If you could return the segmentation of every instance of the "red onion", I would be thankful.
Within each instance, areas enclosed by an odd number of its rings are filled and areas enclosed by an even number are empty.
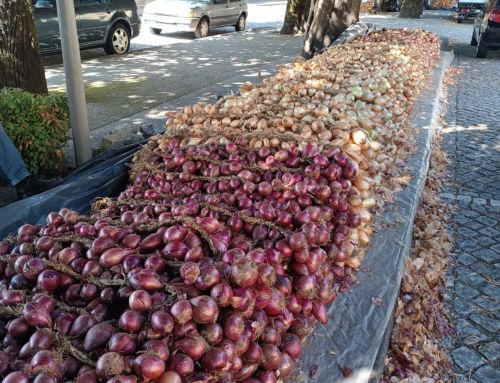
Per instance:
[[[274,317],[278,316],[282,314],[284,309],[285,309],[285,300],[283,295],[279,290],[273,289],[272,289],[270,298],[269,302],[264,308],[264,310],[268,316],[273,317]]]
[[[190,357],[195,361],[201,358],[205,352],[208,346],[204,338],[195,330],[190,330],[185,337],[178,340],[174,342],[174,348],[179,350]]]
[[[169,334],[173,331],[174,325],[174,321],[172,317],[169,313],[162,311],[157,311],[152,314],[151,319],[151,324],[152,328],[161,333],[165,335]]]
[[[234,263],[231,266],[231,277],[234,282],[238,285],[242,287],[248,287],[252,286],[257,282],[258,274],[258,270],[256,266],[253,262],[246,258],[242,258],[236,259]]]
[[[190,375],[194,372],[195,365],[194,367],[194,361],[188,356],[181,353],[177,353],[173,355],[172,354],[169,365],[170,370],[172,370],[180,376],[180,378],[184,378]]]
[[[37,281],[37,285],[40,289],[45,291],[49,293],[49,294],[53,294],[59,286],[61,282],[61,277],[60,273],[54,270],[43,270],[38,276]]]
[[[287,333],[282,340],[280,349],[290,355],[295,362],[301,357],[302,347],[300,339],[297,335],[291,333]]]
[[[249,363],[255,363],[260,364],[261,361],[263,357],[263,354],[261,346],[257,343],[252,341],[249,345],[248,349],[246,351],[242,356],[243,360],[244,360]]]
[[[275,371],[266,370],[264,371],[258,371],[256,374],[257,377],[261,383],[275,383],[277,382],[277,378],[275,373],[273,372]]]
[[[62,366],[61,364],[52,351],[45,350],[41,350],[36,353],[32,358],[30,364],[30,371],[34,373],[48,373],[53,376],[58,378],[62,377],[63,373]]]
[[[180,275],[183,279],[185,283],[190,284],[191,284],[195,283],[197,279],[200,274],[200,268],[197,262],[185,262],[181,267],[179,271]]]
[[[117,353],[113,352],[108,352],[99,357],[97,361],[95,370],[98,377],[102,379],[109,379],[114,376],[122,374],[124,369],[124,361],[122,356]]]
[[[151,310],[152,306],[151,297],[147,291],[143,290],[136,290],[130,295],[129,300],[129,305],[132,310],[142,312]]]
[[[190,302],[186,300],[180,300],[173,304],[170,310],[171,315],[177,324],[178,323],[183,324],[191,320],[193,316],[193,310],[192,306]]]
[[[28,383],[31,381],[30,380],[27,374],[19,371],[15,371],[10,373],[2,380],[2,383]]]
[[[158,357],[163,361],[167,361],[170,355],[170,354],[167,342],[166,342],[162,340],[150,340],[143,344],[142,349],[148,353],[149,353]]]
[[[159,357],[145,353],[147,354],[142,354],[135,358],[133,364],[133,370],[137,375],[145,380],[150,380],[158,378],[164,373],[165,369],[165,365],[163,361]]]
[[[119,326],[124,330],[133,333],[138,332],[144,323],[145,319],[139,312],[132,310],[126,310],[121,316],[119,320]]]
[[[281,378],[286,378],[290,376],[293,370],[295,364],[291,357],[286,353],[282,353],[281,356],[281,361],[277,369],[276,374]]]
[[[192,307],[192,312],[193,320],[198,323],[201,324],[215,323],[217,319],[219,311],[216,301],[212,298],[208,296],[200,296],[194,298],[190,300]]]
[[[89,329],[97,323],[96,319],[93,315],[89,314],[80,314],[74,321],[68,333],[69,337],[79,337],[86,333]]]
[[[182,379],[176,372],[172,371],[168,371],[164,373],[161,376],[155,380],[155,383],[183,383]]]
[[[106,344],[111,337],[115,331],[115,329],[112,325],[105,323],[100,323],[91,327],[87,332],[84,340],[83,349],[87,352],[91,351]]]
[[[225,307],[229,305],[233,296],[233,292],[231,288],[227,283],[223,282],[219,283],[212,287],[210,294],[211,296],[216,302],[219,307]]]
[[[126,355],[133,354],[136,349],[136,345],[134,339],[130,334],[122,332],[114,333],[109,340],[108,346],[108,350],[114,352],[118,353],[122,355]]]
[[[243,333],[245,329],[245,324],[241,316],[235,313],[230,315],[225,319],[223,324],[224,336],[229,340],[236,342]]]
[[[258,273],[257,284],[261,286],[273,286],[276,282],[276,274],[274,269],[271,265],[263,263],[258,265],[257,270],[258,268]]]
[[[217,347],[214,347],[207,351],[203,356],[201,360],[201,364],[203,369],[208,372],[219,371],[223,370],[227,366],[228,360],[226,353],[221,349]]]
[[[243,366],[238,371],[234,373],[234,379],[239,382],[249,378],[254,374],[258,367],[258,365],[256,364],[243,364]]]
[[[282,358],[282,354],[279,350],[277,346],[272,344],[265,343],[260,347],[262,347],[263,359],[262,365],[265,369],[270,370],[274,370],[278,368],[281,362]]]
[[[221,282],[221,277],[219,271],[213,266],[207,266],[200,269],[200,274],[195,283],[195,284],[198,289],[203,291],[211,289],[212,287]]]
[[[200,333],[205,339],[209,345],[214,346],[218,344],[222,341],[223,337],[223,330],[221,326],[217,323],[213,323],[211,324],[207,324],[201,327],[200,329]]]
[[[131,249],[116,248],[112,248],[107,250],[100,256],[99,261],[103,266],[107,267],[111,267],[120,264],[127,255],[131,254]]]

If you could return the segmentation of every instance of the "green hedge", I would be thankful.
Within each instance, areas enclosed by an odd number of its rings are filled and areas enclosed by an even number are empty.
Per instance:
[[[68,139],[69,125],[69,110],[66,96],[57,94],[50,94],[45,96],[37,95],[18,89],[1,89],[0,94],[0,121],[14,144],[18,148],[29,171],[35,175],[42,174],[48,176],[56,175],[60,173],[64,158],[62,150]]]

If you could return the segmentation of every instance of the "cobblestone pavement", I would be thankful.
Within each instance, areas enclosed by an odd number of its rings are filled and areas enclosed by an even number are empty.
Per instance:
[[[500,119],[500,58],[499,52],[490,52],[487,60],[474,59],[474,49],[464,44],[457,44],[454,65],[463,70],[454,86],[450,89],[447,125],[444,130],[444,147],[451,161],[449,172],[450,179],[443,195],[455,209],[451,221],[450,230],[455,242],[454,259],[448,275],[448,305],[455,319],[456,337],[450,340],[451,355],[459,382],[500,383],[500,341],[498,337],[500,326]]]

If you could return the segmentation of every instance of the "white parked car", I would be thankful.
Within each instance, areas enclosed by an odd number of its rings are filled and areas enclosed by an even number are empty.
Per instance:
[[[150,31],[155,34],[159,34],[162,30],[174,32],[179,31],[192,31],[198,39],[207,36],[209,29],[219,27],[234,26],[236,31],[243,31],[246,25],[246,21],[248,14],[248,7],[245,0],[155,0],[145,5],[142,18],[145,25],[150,28]]]

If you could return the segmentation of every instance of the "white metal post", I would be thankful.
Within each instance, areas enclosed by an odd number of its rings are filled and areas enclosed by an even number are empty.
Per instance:
[[[81,64],[81,59],[76,24],[76,19],[74,5],[74,0],[56,0],[61,40],[62,52],[66,78],[67,92],[70,112],[70,116],[76,163],[80,165],[92,158],[87,110],[85,96]]]

